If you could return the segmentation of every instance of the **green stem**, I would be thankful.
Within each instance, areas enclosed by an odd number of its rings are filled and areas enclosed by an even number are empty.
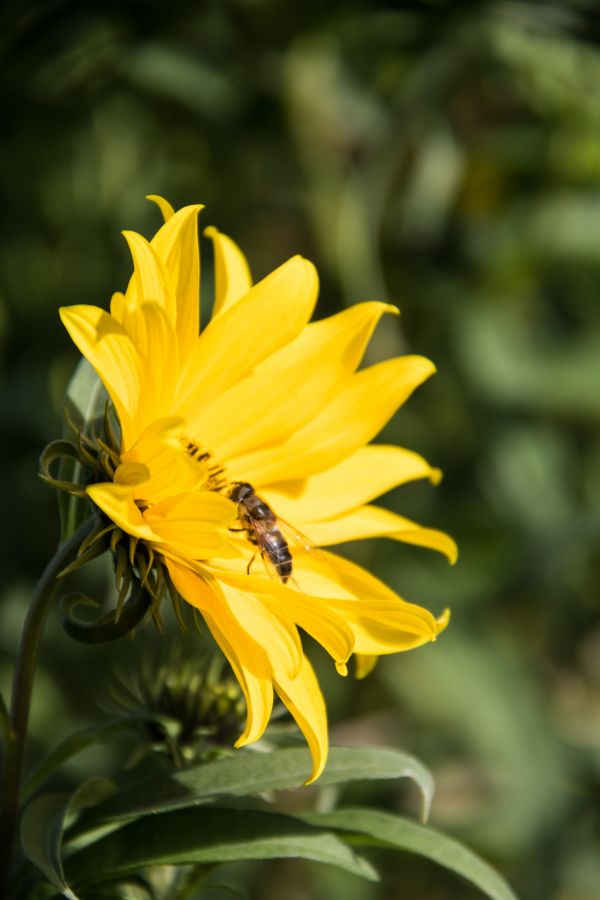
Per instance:
[[[41,576],[26,615],[17,656],[13,681],[10,714],[10,734],[6,747],[0,789],[0,896],[4,896],[5,882],[8,878],[16,830],[18,825],[21,779],[34,676],[44,624],[58,585],[58,576],[63,569],[76,558],[78,550],[82,542],[96,524],[96,518],[91,518],[82,525],[67,542],[60,546]]]

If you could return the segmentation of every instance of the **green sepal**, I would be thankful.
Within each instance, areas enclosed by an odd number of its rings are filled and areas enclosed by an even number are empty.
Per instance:
[[[59,439],[48,444],[40,456],[39,467],[39,477],[51,487],[63,492],[67,492],[81,498],[85,498],[85,488],[82,482],[67,480],[53,475],[50,469],[52,463],[58,460],[63,461],[67,459],[79,463],[79,454],[76,446],[70,441],[63,439]]]
[[[101,539],[95,541],[85,549],[81,549],[76,559],[61,571],[57,577],[64,578],[86,565],[104,553],[109,547],[109,539],[107,536],[105,540]],[[85,605],[94,605],[87,602]]]
[[[88,435],[100,432],[109,399],[107,392],[95,371],[85,358],[81,358],[67,388],[65,399],[65,437],[71,437],[78,432]],[[61,492],[58,497],[61,526],[61,541],[67,540],[88,515],[87,503],[79,495]],[[59,477],[68,482],[81,486],[85,477],[85,468],[79,458],[63,457],[59,471]]]
[[[98,608],[98,603],[80,593],[72,593],[62,598],[61,605],[63,627],[69,636],[78,641],[89,644],[104,643],[122,639],[129,634],[142,622],[152,605],[152,599],[148,593],[138,581],[134,579],[133,588],[128,598],[122,605],[119,611],[112,611],[91,622],[83,621],[73,616],[73,610],[79,606]]]

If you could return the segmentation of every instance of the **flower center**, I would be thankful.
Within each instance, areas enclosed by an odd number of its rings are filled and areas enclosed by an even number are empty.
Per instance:
[[[181,442],[187,454],[196,462],[204,466],[208,474],[206,488],[217,492],[221,492],[229,486],[229,482],[225,474],[225,468],[217,462],[214,461],[211,453],[203,448],[196,442],[186,438],[181,438]]]

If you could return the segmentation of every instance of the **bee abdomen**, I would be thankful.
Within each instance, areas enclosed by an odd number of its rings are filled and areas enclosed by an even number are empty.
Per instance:
[[[283,583],[287,582],[292,573],[292,556],[287,542],[278,528],[269,532],[268,539],[264,541],[263,550],[267,555],[269,559]]]

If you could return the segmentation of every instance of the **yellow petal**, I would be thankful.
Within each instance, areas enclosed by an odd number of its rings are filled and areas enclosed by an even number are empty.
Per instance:
[[[356,305],[338,314],[308,325],[295,339],[260,363],[251,374],[201,406],[189,417],[192,434],[210,433],[211,447],[218,458],[224,461],[259,447],[278,443],[287,438],[320,412],[358,365],[372,331],[383,313],[397,310],[389,305],[374,302]]]
[[[122,463],[143,464],[149,472],[148,479],[136,499],[156,503],[167,498],[200,488],[207,481],[209,473],[206,467],[192,458],[182,447],[181,438],[183,420],[172,417],[158,419],[145,429],[132,447],[121,456]]]
[[[379,432],[396,410],[420,384],[433,374],[435,368],[429,360],[416,356],[405,356],[381,363],[356,373],[319,415],[302,428],[286,442],[279,446],[256,451],[230,461],[229,469],[245,473],[245,479],[257,486],[283,480],[302,478],[330,468],[371,440]]]
[[[122,231],[127,242],[132,256],[134,267],[134,272],[125,295],[126,299],[126,305],[123,325],[132,335],[132,339],[136,341],[136,336],[133,330],[135,323],[129,321],[128,314],[144,302],[154,301],[161,305],[174,326],[176,322],[176,304],[165,265],[145,238],[135,232],[129,231]]]
[[[174,215],[174,208],[166,199],[159,195],[150,194],[145,197],[158,206],[165,222]]]
[[[336,518],[313,523],[303,523],[302,528],[303,532],[310,541],[319,546],[341,543],[347,541],[383,536],[399,541],[435,550],[445,555],[452,565],[456,562],[458,551],[456,544],[451,537],[443,532],[423,527],[414,522],[386,509],[371,505],[365,505]]]
[[[267,356],[293,339],[305,325],[312,313],[317,296],[318,282],[316,271],[311,263],[299,257],[294,257],[257,284],[231,308],[209,323],[199,339],[193,365],[182,377],[180,388],[181,415],[192,414],[217,392],[222,391],[241,378]]]
[[[82,353],[95,369],[110,395],[118,415],[121,427],[123,444],[126,448],[133,440],[133,419],[137,411],[141,388],[141,365],[138,353],[124,329],[114,318],[99,308],[92,306],[73,306],[60,309],[61,318],[72,339]]]
[[[143,386],[136,415],[136,429],[140,432],[157,419],[168,415],[173,405],[173,396],[179,372],[179,348],[173,325],[162,306],[154,301],[142,303],[128,313],[125,320],[131,334],[135,336],[136,347],[140,356],[141,364],[141,381]]]
[[[167,558],[166,562],[170,576],[177,591],[189,603],[199,609],[219,646],[229,661],[245,696],[247,708],[247,720],[245,730],[235,744],[239,747],[254,742],[261,737],[268,723],[272,711],[273,697],[271,670],[263,650],[241,628],[227,607],[219,587],[213,580],[210,585],[198,575],[173,560]]]
[[[321,551],[316,554],[300,554],[295,561],[295,576],[301,588],[314,595],[320,595],[327,598],[323,602],[345,619],[354,636],[354,649],[357,654],[377,655],[393,653],[412,649],[435,639],[446,626],[448,619],[447,612],[437,619],[425,608],[405,601],[384,584],[364,569],[337,555]]]
[[[157,543],[161,543],[161,538],[145,521],[134,499],[134,494],[137,488],[137,482],[130,484],[99,483],[90,486],[86,489],[89,497],[107,517],[129,535]]]
[[[215,284],[215,297],[212,316],[213,319],[229,309],[252,288],[252,277],[247,259],[236,243],[229,237],[212,226],[204,229],[204,235],[213,241],[214,254]]]
[[[328,752],[328,732],[326,708],[316,676],[307,658],[303,656],[303,667],[298,676],[292,680],[279,671],[274,679],[276,691],[296,721],[307,741],[311,752],[313,765],[311,774],[306,784],[314,782],[324,770]]]
[[[429,478],[434,484],[439,482],[440,472],[429,465],[423,457],[409,450],[389,445],[372,445],[361,448],[332,468],[302,480],[294,480],[261,487],[261,495],[280,516],[299,526],[302,522],[314,522],[338,516],[400,485],[416,479]]]
[[[323,646],[337,664],[345,665],[354,649],[354,641],[352,632],[342,616],[328,607],[326,599],[299,591],[274,579],[248,575],[242,572],[211,565],[211,571],[221,584],[225,584],[259,595],[274,613],[285,611],[285,615]]]
[[[360,680],[366,677],[375,667],[378,661],[378,657],[376,655],[356,654],[354,658],[355,662],[355,677]]]
[[[228,530],[236,515],[236,506],[225,497],[212,491],[199,490],[194,492],[163,500],[145,511],[144,518],[153,531],[159,536],[165,547],[174,553],[188,559],[205,559],[215,556],[225,556],[232,552],[236,552]]]
[[[199,317],[200,261],[198,241],[197,219],[202,205],[191,205],[182,208],[170,216],[152,240],[151,245],[154,252],[164,265],[168,274],[171,292],[176,301],[176,331],[183,360],[195,349],[199,332]]]
[[[111,298],[110,305],[110,313],[118,322],[122,323],[124,315],[126,314],[126,310],[127,302],[125,296],[122,292],[114,292]]]
[[[115,471],[113,479],[114,484],[131,487],[136,487],[143,483],[147,483],[150,478],[150,471],[148,467],[142,463],[126,461],[120,464]]]
[[[303,652],[298,632],[283,608],[278,609],[274,606],[265,603],[262,599],[246,590],[241,590],[221,581],[222,593],[230,611],[244,631],[264,649],[271,665],[275,670],[283,672],[290,678],[296,677],[301,670]]]

